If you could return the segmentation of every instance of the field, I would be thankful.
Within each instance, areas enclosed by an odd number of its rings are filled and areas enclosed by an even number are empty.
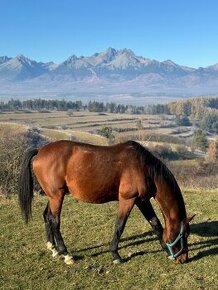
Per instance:
[[[20,126],[40,128],[42,134],[51,138],[52,139],[66,138],[74,137],[81,141],[104,144],[106,140],[102,140],[101,136],[95,134],[97,131],[102,129],[102,127],[107,126],[112,128],[114,132],[113,133],[117,141],[130,138],[134,135],[139,138],[146,134],[149,140],[149,134],[151,134],[154,130],[156,134],[170,134],[174,129],[165,127],[172,122],[169,116],[165,120],[162,116],[148,115],[116,114],[106,113],[94,113],[85,111],[83,112],[74,112],[72,116],[65,112],[61,112],[41,113],[37,112],[27,113],[8,113],[0,114],[0,124],[4,125],[9,123],[14,124],[19,124]],[[140,120],[140,126],[137,124]]]
[[[66,196],[62,213],[62,233],[69,250],[73,254],[77,261],[73,266],[66,266],[62,259],[52,258],[45,245],[44,228],[42,214],[46,204],[46,197],[35,194],[33,206],[33,219],[27,227],[22,220],[16,194],[7,198],[0,193],[0,290],[17,289],[21,290],[74,289],[109,289],[138,290],[179,289],[183,290],[218,289],[218,206],[217,175],[211,176],[199,176],[198,181],[192,171],[185,171],[189,168],[199,168],[198,160],[178,160],[172,163],[178,173],[183,173],[184,196],[189,214],[197,213],[191,225],[191,235],[189,239],[190,259],[187,264],[175,265],[169,260],[161,249],[158,241],[151,232],[148,224],[135,207],[132,211],[120,243],[120,252],[125,262],[120,265],[114,265],[108,248],[113,232],[117,209],[117,204],[114,202],[102,205],[91,205],[76,201],[69,196]],[[124,141],[128,139],[140,140],[145,146],[153,146],[164,142],[174,150],[179,145],[185,143],[185,136],[192,133],[191,128],[187,127],[179,128],[174,125],[170,116],[139,115],[126,114],[94,113],[85,112],[74,112],[70,115],[66,112],[36,113],[0,113],[0,139],[10,137],[32,128],[37,128],[41,134],[51,140],[68,139],[104,145],[109,143],[108,139],[99,135],[98,131],[107,126],[113,128],[114,142]],[[160,211],[152,201],[161,220],[163,221]],[[184,142],[179,141],[178,136],[184,137]],[[205,189],[198,189],[202,184]]]
[[[30,289],[34,290],[59,289],[162,289],[218,289],[218,197],[215,191],[202,192],[196,191],[186,191],[184,195],[188,212],[197,214],[191,226],[191,235],[189,239],[190,258],[189,263],[181,265],[174,265],[166,256],[165,252],[161,251],[159,243],[151,233],[149,226],[135,207],[132,211],[120,244],[120,253],[126,261],[120,265],[113,265],[110,253],[108,251],[108,244],[111,239],[116,215],[117,204],[112,202],[104,205],[91,205],[73,200],[70,196],[66,197],[62,213],[62,232],[69,250],[76,257],[77,261],[73,266],[66,266],[62,259],[52,258],[50,252],[46,251],[42,213],[46,203],[46,197],[40,196],[35,196],[33,211],[33,219],[27,227],[21,219],[17,199],[13,196],[10,200],[0,196],[0,217],[1,221],[0,234],[1,267],[0,272],[0,289],[4,290],[15,289]]]

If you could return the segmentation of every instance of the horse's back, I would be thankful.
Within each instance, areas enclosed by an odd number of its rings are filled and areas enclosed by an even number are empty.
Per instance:
[[[50,184],[54,189],[67,187],[75,198],[89,202],[97,203],[101,203],[121,198],[128,198],[144,190],[144,174],[140,166],[140,162],[134,149],[134,143],[129,142],[110,146],[98,146],[68,141],[58,141],[44,146],[39,152],[34,162],[34,171],[41,185],[46,184]]]
[[[128,151],[124,143],[112,146],[95,146],[75,145],[72,156],[70,158],[67,168],[67,179],[66,177],[67,186],[75,197],[82,200],[95,203],[101,203],[119,199],[119,195],[121,184],[128,167],[129,157]]]

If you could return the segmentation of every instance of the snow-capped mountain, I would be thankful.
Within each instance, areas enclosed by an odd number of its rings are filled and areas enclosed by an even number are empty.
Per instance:
[[[22,55],[19,55],[14,58],[2,57],[0,57],[0,79],[10,80],[15,81],[20,81],[28,79],[34,78],[48,72],[50,69],[51,66],[52,68],[53,63],[48,63],[37,62],[26,57]]]
[[[14,58],[5,56],[0,57],[0,95],[7,94],[29,95],[56,94],[97,93],[102,94],[107,93],[132,93],[156,95],[174,94],[179,95],[214,94],[218,93],[218,64],[212,65],[208,67],[196,69],[179,65],[170,60],[162,61],[153,60],[140,56],[136,56],[132,50],[128,49],[117,50],[113,48],[108,48],[107,50],[87,57],[73,55],[59,65],[52,62],[44,63],[32,60],[20,54]]]

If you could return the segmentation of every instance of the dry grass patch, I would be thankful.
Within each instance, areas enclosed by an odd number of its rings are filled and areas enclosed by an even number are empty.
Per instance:
[[[5,122],[0,122],[0,138],[5,138],[15,134],[17,134],[25,132],[27,128],[27,126],[21,124]]]

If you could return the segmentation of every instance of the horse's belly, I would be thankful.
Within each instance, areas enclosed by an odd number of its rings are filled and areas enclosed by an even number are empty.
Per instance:
[[[110,201],[117,200],[118,196],[120,181],[120,168],[116,162],[109,162],[104,158],[100,156],[93,154],[93,152],[80,152],[78,149],[78,152],[75,152],[67,169],[66,179],[66,183],[69,190],[76,199],[81,200],[92,203],[104,203]]]
[[[111,184],[98,184],[94,182],[88,182],[88,180],[78,181],[80,180],[76,180],[72,181],[67,185],[70,192],[73,196],[75,198],[82,201],[90,203],[105,203],[111,201],[118,200],[118,189],[113,183]]]
[[[102,203],[106,203],[106,202],[118,200],[118,194],[115,192],[103,192],[105,191],[99,192],[94,192],[90,190],[89,192],[84,191],[75,189],[76,188],[69,189],[69,190],[72,195],[75,199],[90,203],[100,204]]]

